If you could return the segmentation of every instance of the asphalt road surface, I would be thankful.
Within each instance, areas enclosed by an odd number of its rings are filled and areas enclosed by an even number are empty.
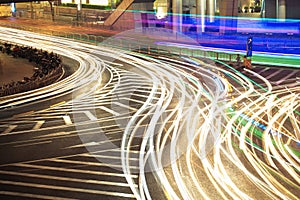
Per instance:
[[[47,36],[12,29],[0,28],[0,38],[13,41],[22,45],[28,45],[54,52],[73,59],[79,63],[77,71],[59,82],[49,86],[25,93],[0,98],[0,153],[0,195],[1,199],[208,199],[299,199],[300,180],[299,175],[299,111],[299,74],[298,70],[259,66],[239,71],[225,64],[209,60],[168,55],[143,55],[138,53],[114,49],[106,46],[95,46],[57,37]]]

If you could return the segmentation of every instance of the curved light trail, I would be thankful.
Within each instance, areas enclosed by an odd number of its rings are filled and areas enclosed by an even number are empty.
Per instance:
[[[75,126],[77,130],[69,134],[78,134],[89,153],[98,158],[95,152],[118,148],[120,160],[112,162],[113,157],[107,156],[106,161],[99,159],[99,163],[121,170],[133,194],[117,193],[107,193],[111,195],[140,199],[168,198],[173,199],[300,199],[300,182],[299,171],[300,151],[299,142],[300,132],[299,83],[292,88],[275,89],[268,80],[254,71],[248,70],[243,74],[225,65],[221,66],[194,58],[181,58],[169,56],[150,56],[106,47],[83,44],[70,40],[47,36],[12,29],[0,28],[0,37],[2,41],[13,41],[18,44],[30,46],[54,52],[78,61],[79,67],[75,73],[52,85],[32,91],[1,98],[0,109],[16,108],[28,104],[34,105],[45,99],[54,99],[69,94],[73,99],[52,107],[35,111],[38,114],[61,112],[73,115],[72,123],[61,127]],[[121,131],[119,140],[111,140],[102,122],[112,120],[112,126]],[[82,120],[78,112],[87,112],[90,120]],[[260,83],[251,80],[246,74],[257,77]],[[97,140],[89,135],[93,131],[97,133]],[[105,143],[105,149],[96,146]],[[1,123],[8,123],[9,119]],[[5,37],[9,34],[10,38]]]

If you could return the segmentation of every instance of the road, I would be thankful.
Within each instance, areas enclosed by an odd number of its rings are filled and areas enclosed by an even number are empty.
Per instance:
[[[124,51],[101,45],[95,46],[57,37],[41,35],[13,29],[0,28],[0,40],[9,40],[19,44],[32,46],[57,53],[75,60],[80,64],[77,71],[61,81],[49,86],[25,93],[0,98],[0,155],[0,196],[4,199],[202,199],[214,199],[299,199],[300,180],[299,175],[299,110],[299,72],[291,69],[278,69],[256,66],[250,70],[237,71],[224,63],[215,64],[212,60],[164,55],[145,55],[134,52]]]

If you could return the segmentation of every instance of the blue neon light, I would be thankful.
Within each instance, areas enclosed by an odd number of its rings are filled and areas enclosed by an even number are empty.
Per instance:
[[[11,3],[11,12],[14,12],[12,13],[16,12],[16,7],[15,3]]]

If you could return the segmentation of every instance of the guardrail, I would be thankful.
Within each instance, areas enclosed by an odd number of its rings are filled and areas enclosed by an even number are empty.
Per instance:
[[[194,49],[174,47],[175,46],[169,47],[161,45],[156,45],[152,44],[146,47],[144,44],[135,43],[134,41],[127,42],[121,39],[107,40],[109,37],[100,36],[84,34],[66,32],[58,31],[44,30],[36,28],[23,26],[12,24],[0,23],[0,27],[1,26],[18,29],[26,31],[29,31],[42,34],[67,38],[75,40],[89,43],[95,45],[99,45],[101,44],[110,47],[119,48],[125,50],[141,52],[146,53],[156,52],[157,53],[161,52],[164,53],[168,52],[174,54],[185,56],[203,57],[206,58],[221,60],[223,61],[236,62],[236,54],[224,53],[222,52],[208,51],[200,49]],[[140,50],[143,49],[143,51]],[[147,51],[144,50],[147,49]]]
[[[41,78],[37,78],[36,80],[27,82],[23,84],[18,84],[11,87],[4,88],[0,89],[0,97],[8,95],[16,94],[17,93],[29,91],[42,87],[49,85],[60,79],[61,76],[62,78],[63,72],[62,66],[61,66],[59,67],[48,74]]]

